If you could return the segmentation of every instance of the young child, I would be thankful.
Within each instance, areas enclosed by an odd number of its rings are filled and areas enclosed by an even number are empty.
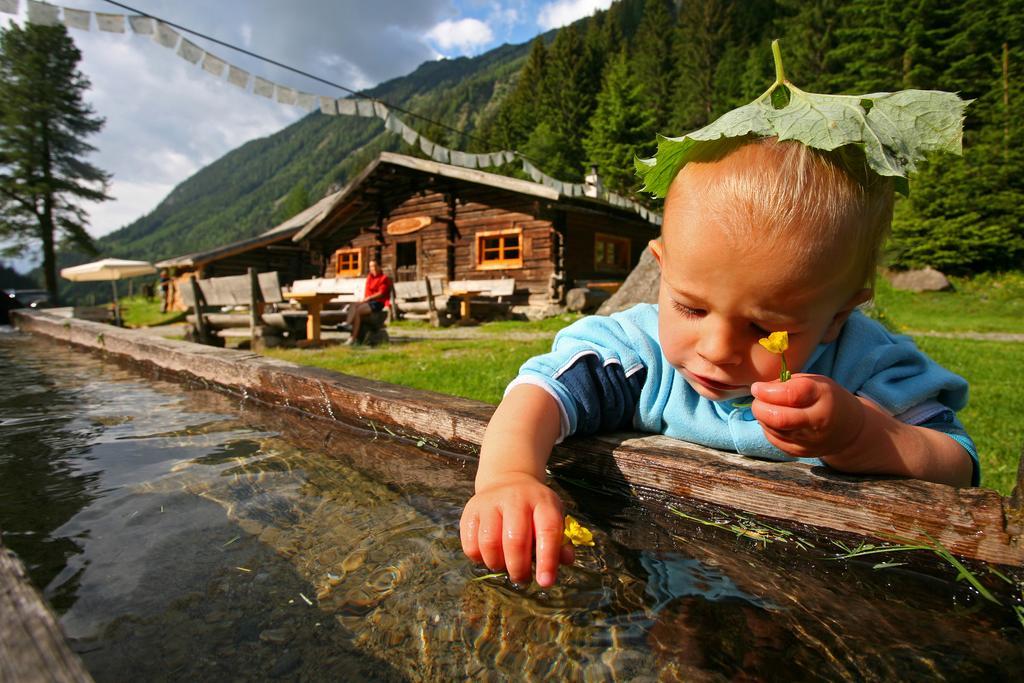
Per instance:
[[[662,268],[658,305],[641,305],[609,317],[589,316],[558,333],[551,353],[527,361],[485,430],[474,494],[463,512],[460,529],[464,553],[495,571],[506,570],[514,582],[528,582],[534,556],[537,583],[553,585],[559,564],[572,562],[572,550],[562,545],[563,513],[560,499],[545,483],[545,467],[553,445],[570,435],[632,429],[659,433],[745,455],[781,460],[808,459],[847,473],[897,475],[961,486],[979,482],[976,449],[954,414],[966,404],[967,382],[928,359],[907,337],[895,336],[854,309],[869,299],[880,248],[892,220],[893,180],[873,174],[854,153],[817,151],[798,142],[746,137],[721,140],[678,172],[666,196],[662,237],[649,245]],[[791,380],[779,382],[780,359],[757,342],[777,331],[788,331]]]

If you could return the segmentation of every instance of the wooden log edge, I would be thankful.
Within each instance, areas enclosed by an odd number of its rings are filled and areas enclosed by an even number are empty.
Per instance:
[[[39,682],[89,682],[93,680],[77,655],[68,648],[56,619],[39,594],[29,583],[24,567],[14,554],[0,544],[0,681]]]
[[[927,482],[887,478],[865,478],[842,475],[824,467],[762,461],[691,444],[659,435],[618,434],[571,439],[555,449],[549,468],[601,484],[652,492],[667,499],[680,498],[750,513],[783,522],[886,541],[896,538],[924,542],[938,541],[960,557],[1014,567],[1024,567],[1024,510],[991,489],[957,488]],[[43,311],[18,310],[11,314],[16,327],[156,368],[217,389],[314,416],[366,428],[382,428],[415,437],[425,437],[453,453],[476,454],[493,407],[481,402],[369,380],[238,351],[158,338],[141,331],[123,329],[92,322],[59,318]]]

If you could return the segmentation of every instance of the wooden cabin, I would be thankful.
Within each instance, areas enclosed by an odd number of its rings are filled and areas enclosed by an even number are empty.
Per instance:
[[[586,196],[567,196],[542,184],[393,153],[383,153],[341,192],[341,197],[317,220],[311,222],[292,238],[308,250],[323,277],[362,277],[370,260],[377,259],[383,270],[399,282],[439,277],[447,281],[515,278],[516,285],[511,304],[545,310],[562,303],[567,288],[595,282],[613,286],[625,280],[650,240],[658,235],[660,228],[629,209]]]
[[[170,310],[188,310],[179,293],[191,276],[201,279],[234,275],[245,275],[251,266],[259,272],[278,271],[280,282],[287,284],[298,279],[308,278],[319,274],[319,269],[312,264],[306,251],[292,240],[297,233],[311,223],[319,219],[341,196],[341,192],[334,192],[295,216],[267,231],[256,236],[203,251],[167,259],[156,263],[156,267],[169,273],[172,278]]]

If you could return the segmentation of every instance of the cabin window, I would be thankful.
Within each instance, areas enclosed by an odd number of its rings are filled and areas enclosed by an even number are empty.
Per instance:
[[[337,250],[334,254],[335,268],[335,277],[358,277],[362,275],[362,250],[359,248],[345,248]]]
[[[521,228],[506,230],[477,232],[476,237],[476,267],[481,270],[519,268],[523,268],[522,232]]]
[[[631,243],[629,239],[600,233],[595,233],[594,269],[599,272],[620,273],[628,272],[631,264]]]

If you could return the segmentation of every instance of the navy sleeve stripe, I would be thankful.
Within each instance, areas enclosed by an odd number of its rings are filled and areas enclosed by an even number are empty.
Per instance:
[[[631,428],[642,388],[646,377],[646,368],[642,365],[630,367],[631,373],[628,377],[619,360],[614,358],[602,363],[600,356],[594,351],[582,351],[576,355],[555,374],[554,378],[562,384],[577,403],[579,417],[575,434],[585,435]]]

